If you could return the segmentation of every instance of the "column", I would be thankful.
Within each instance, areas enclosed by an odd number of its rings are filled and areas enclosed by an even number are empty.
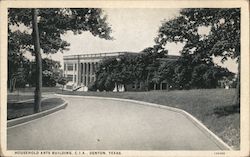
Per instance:
[[[82,63],[82,70],[83,68],[82,77],[81,75],[83,85],[87,85],[85,83],[86,69],[85,71],[86,65],[86,63]]]
[[[86,63],[86,86],[88,86],[89,74],[89,63]]]
[[[73,76],[72,80],[73,84],[77,82],[74,82],[75,76],[75,63],[73,63]]]
[[[87,83],[87,63],[84,63],[84,84],[86,87]]]
[[[98,62],[97,62],[93,65],[95,65],[95,72],[94,77],[94,81],[96,81],[96,72],[98,68]]]
[[[76,75],[76,82],[78,86],[78,75],[79,77],[78,72],[78,63],[77,63],[75,68],[76,72],[75,71]]]
[[[81,81],[81,64],[82,63],[78,62],[77,67],[77,75],[78,81],[77,79],[77,84],[80,85]]]
[[[91,61],[90,66],[90,79],[89,83],[92,83],[93,71],[93,63]]]
[[[67,72],[68,68],[66,63],[65,65],[66,66],[65,69],[65,77],[67,77]]]
[[[78,54],[77,59],[78,70],[77,68],[78,81],[77,83],[80,87],[81,82],[81,78],[82,68],[81,70],[82,67],[80,61],[80,57]]]

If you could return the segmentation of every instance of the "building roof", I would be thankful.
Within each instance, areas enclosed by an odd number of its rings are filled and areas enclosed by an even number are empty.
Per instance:
[[[75,60],[82,59],[95,58],[99,58],[114,57],[127,54],[131,54],[138,55],[142,53],[136,52],[131,52],[125,51],[123,52],[113,52],[103,53],[87,54],[71,55],[63,56],[63,59],[66,60]],[[165,58],[159,58],[159,60],[163,61],[172,60],[176,60],[181,56],[171,55],[167,55],[167,57]]]
[[[63,56],[63,59],[66,60],[78,59],[93,58],[100,58],[111,57],[127,54],[135,54],[138,52],[129,52],[123,51],[125,52],[113,52],[103,53],[87,54],[71,55]]]

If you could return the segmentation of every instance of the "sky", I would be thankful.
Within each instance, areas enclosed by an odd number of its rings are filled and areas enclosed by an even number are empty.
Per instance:
[[[107,21],[110,25],[112,29],[112,33],[111,36],[114,37],[114,40],[108,40],[102,39],[95,37],[89,32],[84,32],[79,35],[74,35],[71,31],[62,36],[63,40],[66,40],[70,45],[69,50],[64,52],[63,54],[59,52],[57,54],[49,55],[50,56],[43,55],[43,57],[48,57],[61,62],[63,61],[63,55],[84,54],[98,53],[127,51],[132,52],[139,52],[146,48],[154,45],[154,39],[157,35],[158,30],[164,20],[169,20],[179,15],[179,9],[153,8],[152,9],[148,8],[144,9],[145,8],[135,8],[131,9],[127,8],[115,8],[110,9],[104,9],[104,12],[108,17]],[[179,55],[179,51],[183,48],[183,44],[168,43],[165,47],[170,55]],[[220,59],[215,59],[215,62],[225,67],[228,67],[229,70],[233,72],[237,72],[237,66],[234,61],[230,60],[223,64],[220,63]],[[205,31],[205,29],[202,30]]]

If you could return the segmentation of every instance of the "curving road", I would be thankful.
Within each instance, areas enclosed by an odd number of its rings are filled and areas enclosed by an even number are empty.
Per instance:
[[[220,150],[220,148],[205,134],[188,119],[183,115],[179,113],[167,110],[138,104],[130,102],[126,102],[113,100],[107,100],[84,98],[65,98],[68,102],[67,108],[42,118],[32,121],[29,123],[7,129],[7,149],[10,150]]]

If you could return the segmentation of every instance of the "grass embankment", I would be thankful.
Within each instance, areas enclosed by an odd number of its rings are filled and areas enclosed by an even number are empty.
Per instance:
[[[28,93],[34,93],[35,89],[35,87],[28,87],[26,88],[18,88],[15,90],[15,94],[21,93],[19,94]],[[60,87],[42,87],[42,92],[45,93],[47,92],[50,93],[60,92],[61,91]]]
[[[223,89],[207,89],[205,90],[193,90],[167,91],[161,91],[139,92],[125,92],[121,93],[105,92],[74,92],[64,91],[64,94],[72,94],[77,95],[92,96],[113,97],[118,98],[131,99],[143,101],[174,107],[184,110],[191,114],[199,120],[205,125],[213,132],[234,149],[239,149],[240,145],[240,118],[239,109],[234,107],[232,104],[234,97],[234,89],[227,90]]]
[[[7,111],[7,120],[13,119],[29,115],[34,114],[33,105],[34,107],[34,100],[32,100],[24,102],[19,103],[13,99],[12,100],[12,102],[8,102],[10,101],[8,100],[14,97],[18,97],[16,96],[8,96]],[[64,101],[60,98],[50,98],[48,99],[42,100],[41,107],[42,107],[42,111],[48,110],[55,107],[60,105],[64,103]],[[23,100],[28,97],[29,98],[33,97],[31,96],[19,96]]]

